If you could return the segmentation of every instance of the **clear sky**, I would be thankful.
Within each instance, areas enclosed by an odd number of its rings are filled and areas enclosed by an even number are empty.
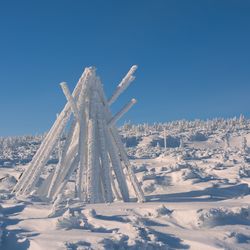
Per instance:
[[[132,64],[138,64],[139,68],[136,74],[136,80],[115,105],[114,111],[126,103],[130,98],[135,97],[139,102],[124,118],[136,123],[142,122],[167,121],[179,119],[204,119],[216,117],[231,117],[243,113],[246,117],[250,117],[250,0],[199,0],[195,1],[189,0],[73,0],[9,0],[0,2],[0,136],[42,133],[49,129],[57,114],[65,104],[65,98],[59,86],[60,81],[66,81],[72,91],[84,67],[94,65],[102,79],[108,97]]]

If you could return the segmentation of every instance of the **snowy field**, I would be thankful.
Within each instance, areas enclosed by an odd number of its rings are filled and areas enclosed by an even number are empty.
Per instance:
[[[72,250],[89,249],[241,249],[250,249],[250,197],[249,193],[250,175],[250,121],[242,117],[225,120],[219,119],[204,121],[180,121],[162,124],[150,125],[146,124],[136,125],[126,124],[119,129],[135,172],[147,199],[146,203],[136,203],[135,199],[128,203],[117,202],[110,204],[99,204],[89,205],[81,204],[76,200],[70,199],[74,190],[74,176],[66,188],[60,204],[53,211],[52,206],[32,198],[24,200],[16,200],[11,191],[21,173],[38,148],[44,136],[31,136],[0,138],[0,228],[1,244],[0,249],[8,250],[41,249],[68,249]],[[58,154],[57,149],[51,157],[43,175],[47,176],[57,163]],[[63,137],[60,144],[64,143]]]

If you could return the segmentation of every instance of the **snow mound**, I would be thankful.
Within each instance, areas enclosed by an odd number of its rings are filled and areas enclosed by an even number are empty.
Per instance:
[[[124,249],[133,250],[139,249],[156,250],[165,250],[170,249],[169,247],[159,242],[149,242],[137,239],[135,240],[131,240],[127,235],[120,233],[115,233],[117,234],[113,234],[109,237],[104,238],[95,244],[90,244],[92,243],[84,241],[74,242],[68,242],[65,244],[67,250],[91,250],[95,249],[104,250],[126,250]]]
[[[58,228],[67,229],[89,229],[89,227],[87,219],[81,212],[82,211],[71,211],[69,208],[61,217],[57,219],[57,226]]]
[[[136,147],[142,139],[140,138],[142,137],[131,136],[129,137],[123,137],[122,140],[126,147]]]
[[[16,184],[17,181],[15,177],[9,174],[5,174],[0,176],[0,200],[6,200],[10,199],[11,195],[11,191]]]
[[[107,229],[99,225],[95,225],[94,223],[90,223],[89,219],[95,217],[96,213],[94,209],[86,209],[86,211],[82,210],[74,210],[68,209],[61,217],[57,219],[57,228],[69,230],[72,229],[77,229],[90,230],[91,232],[95,232],[110,233],[114,231],[113,229]]]
[[[9,174],[6,174],[0,177],[0,193],[3,190],[10,190],[14,187],[17,182],[16,178],[13,176]]]
[[[217,162],[217,164],[216,162],[213,168],[215,170],[222,170],[226,169],[226,168],[225,164],[221,162]]]
[[[182,211],[184,210],[173,210],[170,215],[170,219],[171,218],[181,226],[190,229],[195,229],[195,230],[203,228],[204,230],[207,228],[214,228],[220,226],[239,225],[246,226],[250,226],[250,206],[228,207],[220,206],[222,207],[207,208],[195,210],[195,209],[188,210]]]
[[[149,194],[150,193],[154,192],[156,190],[156,186],[154,181],[149,181],[151,182],[143,183],[143,186],[142,187],[144,192]]]
[[[230,232],[227,234],[226,235],[224,239],[227,243],[236,244],[234,243],[243,244],[248,244],[248,248],[245,249],[248,249],[249,248],[250,240],[250,236],[243,233],[235,232]]]
[[[146,212],[148,213],[144,215],[147,216],[156,218],[159,218],[167,216],[167,217],[171,215],[173,211],[173,210],[168,209],[168,208],[163,205],[161,205],[149,211]]]
[[[198,132],[196,132],[190,136],[190,140],[193,141],[206,141],[208,139],[206,135],[202,133],[197,131]]]
[[[145,165],[136,166],[135,165],[133,169],[135,173],[143,172],[147,172],[148,170],[146,165],[144,164]]]
[[[80,241],[76,242],[66,242],[65,245],[66,249],[69,250],[90,250],[94,249],[92,248],[90,243],[85,241]]]
[[[250,176],[250,167],[248,166],[244,166],[240,168],[239,171],[239,175],[242,179],[242,177],[245,178],[249,178]]]
[[[193,180],[193,184],[194,183],[205,181],[213,180],[217,178],[215,175],[212,175],[208,173],[202,169],[191,167],[187,169],[185,169],[182,173],[182,177],[184,181],[189,179]]]
[[[207,209],[202,209],[197,211],[197,225],[200,227],[210,227],[226,225],[242,224],[243,225],[250,225],[250,206],[245,206],[243,207],[237,207],[229,208],[223,207]]]
[[[185,162],[180,162],[175,165],[171,166],[170,165],[167,169],[168,173],[179,171],[182,169],[185,169],[190,167],[191,165],[189,163]]]
[[[146,208],[142,210],[137,210],[141,217],[139,217],[141,219],[138,219],[138,217],[137,215],[137,220],[139,220],[140,223],[147,224],[149,221],[149,224],[152,223],[152,219],[158,218],[163,219],[161,218],[166,218],[170,217],[173,212],[174,211],[168,208],[164,205],[163,204],[153,208]],[[130,219],[131,221],[131,218]]]
[[[158,176],[154,173],[145,173],[147,174],[143,175],[142,179],[143,181],[148,180],[155,180],[157,177]]]
[[[159,207],[155,209],[155,211],[158,217],[159,216],[166,215],[170,215],[173,211],[167,208],[163,205],[159,206]]]

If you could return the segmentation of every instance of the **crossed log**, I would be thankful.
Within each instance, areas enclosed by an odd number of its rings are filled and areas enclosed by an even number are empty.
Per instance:
[[[66,105],[58,117],[25,171],[14,188],[13,192],[18,196],[27,196],[33,193],[41,198],[45,198],[54,201],[60,193],[62,193],[72,174],[76,171],[75,192],[75,196],[82,201],[90,203],[111,202],[115,199],[126,201],[130,201],[130,191],[128,187],[128,183],[132,186],[134,193],[140,203],[145,201],[142,189],[133,171],[115,124],[136,102],[134,98],[112,117],[110,107],[131,83],[135,78],[133,75],[138,66],[132,66],[130,70],[117,87],[111,98],[107,100],[100,79],[96,75],[95,69],[91,67],[85,69],[76,86],[72,94],[70,92],[65,82],[60,84],[67,101]],[[39,180],[43,170],[51,154],[61,137],[61,135],[70,119],[72,113],[73,119],[60,155],[60,159],[54,171],[45,180],[39,187]]]

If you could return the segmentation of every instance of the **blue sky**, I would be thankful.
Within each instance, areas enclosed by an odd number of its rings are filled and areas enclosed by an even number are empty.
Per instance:
[[[136,123],[142,122],[167,121],[179,119],[205,119],[215,117],[231,117],[243,113],[246,117],[250,116],[250,1],[244,0],[207,0],[201,1],[169,0],[88,0],[52,0],[22,0],[0,1],[0,136],[42,133],[50,128],[57,114],[65,104],[65,98],[59,86],[60,81],[66,81],[72,90],[84,67],[92,65],[96,66],[108,96],[112,93],[119,81],[133,64],[139,65],[135,81],[114,106],[114,111],[125,104],[130,98],[135,97],[139,102],[124,118]]]

